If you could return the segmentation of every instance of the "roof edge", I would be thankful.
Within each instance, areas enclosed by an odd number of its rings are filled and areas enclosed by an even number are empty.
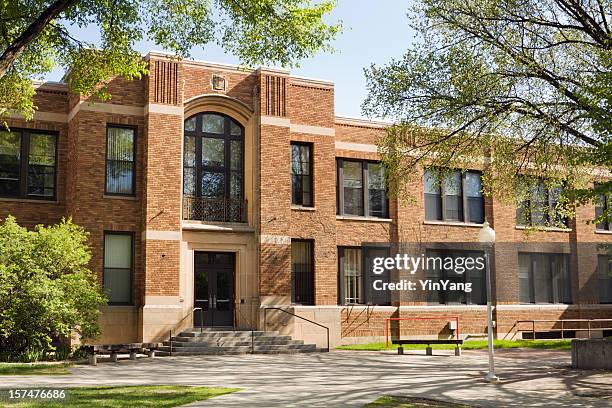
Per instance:
[[[386,128],[392,125],[392,122],[380,121],[375,121],[362,118],[353,117],[347,116],[335,116],[335,123],[337,124],[355,126],[369,127],[373,128],[382,129]]]

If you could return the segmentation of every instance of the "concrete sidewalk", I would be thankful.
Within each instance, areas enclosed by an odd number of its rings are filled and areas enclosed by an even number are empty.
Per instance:
[[[192,404],[193,407],[360,407],[384,394],[416,396],[490,407],[612,407],[612,373],[573,370],[569,369],[570,357],[568,352],[514,349],[498,351],[496,361],[501,384],[488,384],[482,380],[487,370],[487,351],[464,351],[462,357],[455,357],[451,351],[434,351],[435,355],[430,358],[417,350],[403,356],[384,352],[338,352],[296,355],[257,355],[184,357],[145,359],[115,363],[103,363],[96,367],[82,366],[74,368],[72,376],[32,377],[3,376],[1,388],[48,386],[61,387],[108,385],[131,385],[176,384],[237,387],[243,391]],[[592,397],[608,393],[608,397]]]

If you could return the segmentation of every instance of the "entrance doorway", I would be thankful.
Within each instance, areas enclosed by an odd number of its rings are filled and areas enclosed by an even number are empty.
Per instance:
[[[194,267],[194,307],[201,308],[202,312],[197,309],[194,313],[194,327],[228,326],[234,327],[234,287],[235,265],[235,253],[227,252],[195,252]]]

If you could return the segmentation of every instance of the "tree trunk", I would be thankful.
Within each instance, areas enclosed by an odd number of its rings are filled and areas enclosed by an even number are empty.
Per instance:
[[[27,46],[33,42],[40,33],[44,30],[47,25],[61,13],[78,0],[58,0],[53,3],[30,24],[25,31],[8,46],[0,58],[0,79],[5,75],[7,71],[14,62],[23,52]]]

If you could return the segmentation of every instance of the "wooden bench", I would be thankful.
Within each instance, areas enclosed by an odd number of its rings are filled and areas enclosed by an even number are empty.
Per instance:
[[[89,359],[89,365],[97,365],[97,355],[110,355],[111,361],[118,362],[118,353],[129,353],[130,360],[136,360],[137,353],[141,353],[146,354],[150,357],[155,357],[155,351],[159,348],[160,344],[158,343],[127,343],[123,344],[110,344],[92,345],[84,346],[88,349]]]
[[[392,340],[392,344],[396,344],[399,345],[398,350],[398,354],[400,355],[404,354],[404,348],[401,346],[408,344],[426,344],[426,355],[433,355],[431,345],[434,344],[452,344],[456,345],[455,350],[455,355],[460,357],[461,353],[461,347],[465,340],[454,340],[432,339],[417,339],[415,340]]]

